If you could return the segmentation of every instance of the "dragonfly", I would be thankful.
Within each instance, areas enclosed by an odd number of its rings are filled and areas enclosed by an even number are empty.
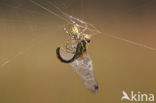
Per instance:
[[[79,32],[81,31],[81,27],[77,26],[79,25],[74,24],[73,26],[72,24],[69,34],[69,38],[66,43],[65,45],[65,49],[63,50],[62,51],[64,52],[61,52],[61,47],[58,47],[56,50],[56,54],[59,60],[64,63],[70,63],[70,64],[74,69],[82,78],[85,85],[87,89],[94,93],[96,93],[98,91],[99,87],[96,79],[94,75],[93,68],[93,64],[91,59],[89,55],[87,50],[88,48],[88,46],[91,40],[91,36],[87,34],[83,33],[85,32]],[[69,54],[73,55],[69,58],[65,58],[61,55],[63,54]]]

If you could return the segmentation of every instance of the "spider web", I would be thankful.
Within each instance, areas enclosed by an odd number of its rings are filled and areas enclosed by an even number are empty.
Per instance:
[[[83,32],[87,32],[87,35],[89,32],[91,36],[92,34],[92,36],[100,33],[100,35],[104,35],[111,38],[116,39],[121,41],[126,42],[130,44],[135,45],[139,47],[145,48],[151,50],[156,51],[156,48],[152,47],[149,46],[141,43],[124,38],[110,34],[104,33],[99,31],[94,25],[90,24],[83,20],[72,16],[68,14],[58,7],[58,5],[63,5],[65,6],[61,6],[65,9],[67,9],[71,2],[69,4],[69,2],[65,4],[64,4],[61,2],[50,2],[48,1],[50,5],[54,7],[56,9],[54,10],[48,9],[47,7],[42,5],[39,3],[32,0],[29,0],[31,3],[43,9],[51,14],[56,16],[62,20],[66,22],[64,26],[65,28],[66,26],[66,25],[70,24],[74,24],[76,22],[83,30]],[[0,66],[1,68],[5,66],[14,60],[18,57],[25,54],[27,51],[31,50],[34,46],[38,45],[39,42],[42,42],[37,40],[39,39],[35,38],[37,39],[33,42],[31,43],[33,44],[28,47],[22,48],[20,50],[16,50],[18,51],[13,55],[3,56],[0,57]],[[20,9],[21,7],[20,5],[16,7],[12,7],[15,8]],[[83,0],[82,1],[82,5],[81,5],[83,8],[81,9],[84,9],[84,5],[83,4]],[[68,32],[68,28],[64,31]],[[41,13],[40,15],[42,15]]]
[[[140,43],[124,38],[113,35],[112,34],[102,33],[94,26],[93,25],[86,22],[82,20],[72,16],[64,12],[59,8],[55,5],[51,4],[53,6],[57,9],[58,9],[58,10],[63,16],[63,17],[54,12],[43,6],[32,0],[30,0],[31,2],[45,10],[50,13],[56,16],[57,16],[62,19],[66,21],[70,24],[74,24],[75,23],[80,27],[84,29],[84,30],[81,31],[84,32],[88,30],[88,31],[92,33],[92,35],[94,35],[100,33],[103,35],[104,35],[111,38],[120,40],[131,44],[134,45],[145,48],[147,49],[156,51],[156,48],[152,47],[149,46],[144,44]],[[65,29],[67,34],[70,32],[64,28]],[[135,8],[136,10],[139,6],[136,8]],[[70,27],[71,29],[71,26]]]

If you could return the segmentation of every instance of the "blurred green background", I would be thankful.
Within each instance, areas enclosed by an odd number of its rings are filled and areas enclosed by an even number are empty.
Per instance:
[[[56,57],[55,51],[58,46],[66,41],[67,36],[63,30],[64,21],[33,4],[28,0],[0,0],[0,103],[121,103],[122,91],[125,90],[126,92],[135,91],[135,92],[139,91],[142,93],[156,93],[156,51],[134,45],[130,43],[112,38],[104,35],[107,34],[117,36],[156,48],[156,19],[156,1],[154,0],[58,0],[60,1],[52,0],[36,0],[36,1],[54,11],[56,10],[52,5],[52,4],[56,5],[64,11],[78,18],[80,18],[87,22],[95,25],[102,33],[97,35],[92,38],[92,42],[89,46],[89,53],[93,61],[95,74],[99,84],[99,90],[97,94],[93,94],[86,89],[80,77],[75,72],[70,65],[61,63]]]

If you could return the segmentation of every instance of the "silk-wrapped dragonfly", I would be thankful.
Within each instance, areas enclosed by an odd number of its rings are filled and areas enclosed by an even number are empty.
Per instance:
[[[91,39],[91,35],[86,34],[83,32],[79,32],[85,30],[83,29],[76,24],[72,24],[71,26],[70,24],[68,31],[67,28],[64,28],[64,29],[69,35],[69,37],[64,47],[59,47],[56,49],[56,53],[59,60],[64,63],[70,63],[70,64],[74,69],[82,78],[87,89],[94,93],[96,93],[98,91],[99,87],[97,83],[97,81],[94,75],[93,68],[93,66],[92,61],[87,51],[89,43],[90,43]]]

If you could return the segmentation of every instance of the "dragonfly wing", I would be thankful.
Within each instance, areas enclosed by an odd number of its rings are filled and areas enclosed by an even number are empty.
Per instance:
[[[82,78],[86,87],[86,88],[95,93],[96,91],[97,93],[98,87],[98,86],[95,76],[94,77],[93,66],[92,61],[89,55],[85,53],[84,52],[83,56],[73,61],[72,64],[71,64],[74,69]]]

